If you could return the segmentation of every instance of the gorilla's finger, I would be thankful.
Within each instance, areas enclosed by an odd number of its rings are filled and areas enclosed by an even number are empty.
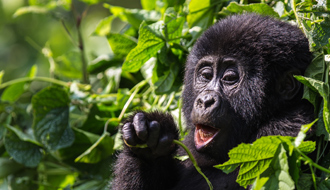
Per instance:
[[[163,155],[168,155],[171,150],[173,150],[173,149],[175,145],[173,143],[173,138],[170,136],[166,135],[166,136],[161,137],[159,140],[157,148],[155,152],[155,154],[160,155],[160,156]]]
[[[137,144],[135,140],[135,136],[136,136],[134,127],[131,122],[127,123],[122,127],[123,134],[123,138],[127,144],[134,146]]]
[[[152,149],[155,149],[158,143],[159,136],[160,132],[160,126],[158,122],[156,121],[152,121],[151,123],[150,121],[149,128],[149,135],[147,143],[148,147]]]
[[[142,141],[146,141],[148,137],[147,121],[143,113],[138,113],[134,116],[133,121],[134,128],[139,139],[144,140]]]

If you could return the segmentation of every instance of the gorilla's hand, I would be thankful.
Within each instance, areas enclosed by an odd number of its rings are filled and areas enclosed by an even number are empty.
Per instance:
[[[125,143],[130,149],[133,153],[140,157],[148,159],[153,159],[159,157],[168,155],[172,153],[176,146],[172,143],[173,139],[177,139],[177,131],[175,123],[170,115],[157,112],[149,113],[139,112],[132,117],[123,125],[122,129],[123,135],[123,139]]]

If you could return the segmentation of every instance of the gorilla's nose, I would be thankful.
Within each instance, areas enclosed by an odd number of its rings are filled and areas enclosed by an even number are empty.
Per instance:
[[[201,94],[197,99],[196,103],[196,107],[200,109],[205,109],[210,108],[214,109],[211,107],[217,107],[218,101],[219,103],[218,98],[219,97],[215,94],[211,93],[204,93],[206,94]]]

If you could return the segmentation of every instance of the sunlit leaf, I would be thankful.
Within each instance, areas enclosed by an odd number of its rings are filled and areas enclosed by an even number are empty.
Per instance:
[[[98,24],[95,30],[95,34],[100,36],[104,36],[110,33],[111,29],[111,25],[112,21],[114,18],[114,16],[112,15],[102,19]]]
[[[208,28],[213,22],[213,17],[214,11],[211,6],[211,0],[202,0],[204,1],[196,0],[191,0],[189,4],[189,13],[187,17],[188,27],[191,28],[195,26],[198,26],[204,29]]]
[[[135,72],[139,70],[144,63],[150,59],[150,58],[155,56],[156,54],[165,44],[163,40],[159,35],[159,31],[155,31],[154,28],[158,28],[154,25],[148,26],[144,21],[141,25],[139,32],[140,37],[139,38],[138,45],[132,50],[130,52],[127,56],[126,60],[123,65],[122,68],[123,70],[131,72]],[[156,23],[156,25],[159,25],[163,23],[161,23]]]
[[[276,153],[274,158],[271,163],[269,168],[257,178],[255,187],[251,189],[256,190],[262,190],[260,189],[267,190],[286,190],[295,189],[295,185],[289,173],[289,166],[285,149],[284,149],[283,145],[280,145]]]
[[[128,54],[132,49],[136,47],[137,43],[136,40],[126,35],[120,34],[111,33],[111,34],[107,36],[107,38],[113,52],[117,57],[122,58],[123,58],[128,55]]]
[[[242,186],[245,187],[252,184],[255,179],[260,175],[265,172],[272,162],[276,155],[276,151],[281,144],[283,144],[288,147],[287,151],[289,155],[291,155],[294,147],[293,147],[292,143],[294,139],[293,137],[285,136],[267,136],[256,140],[253,144],[246,144],[242,143],[235,148],[230,150],[229,154],[230,160],[222,164],[215,166],[217,168],[222,170],[226,173],[233,172],[239,165],[240,167],[238,176],[236,181]],[[307,142],[302,142],[300,146],[305,150],[314,150],[315,144]]]

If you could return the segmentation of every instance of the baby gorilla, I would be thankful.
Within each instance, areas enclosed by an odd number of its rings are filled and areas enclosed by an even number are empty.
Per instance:
[[[313,106],[308,102],[302,99],[302,85],[294,79],[293,75],[303,74],[311,59],[308,42],[303,33],[296,27],[272,18],[251,14],[231,16],[218,22],[207,30],[197,41],[187,59],[185,73],[183,97],[183,110],[187,126],[190,132],[185,138],[184,142],[192,152],[202,170],[212,183],[215,190],[232,189],[244,189],[236,183],[237,171],[227,175],[213,166],[227,161],[229,150],[241,143],[251,143],[261,136],[274,135],[283,135],[296,136],[302,124],[310,123],[313,119]],[[149,148],[139,148],[125,145],[124,150],[119,154],[115,169],[115,177],[113,183],[113,189],[118,190],[177,189],[202,190],[209,188],[204,179],[195,169],[190,160],[182,161],[172,158],[176,155],[187,155],[184,151],[172,143],[173,139],[178,139],[178,131],[175,123],[171,115],[157,111],[149,113],[139,111],[126,120],[122,128],[123,138],[128,145],[147,144]]]

